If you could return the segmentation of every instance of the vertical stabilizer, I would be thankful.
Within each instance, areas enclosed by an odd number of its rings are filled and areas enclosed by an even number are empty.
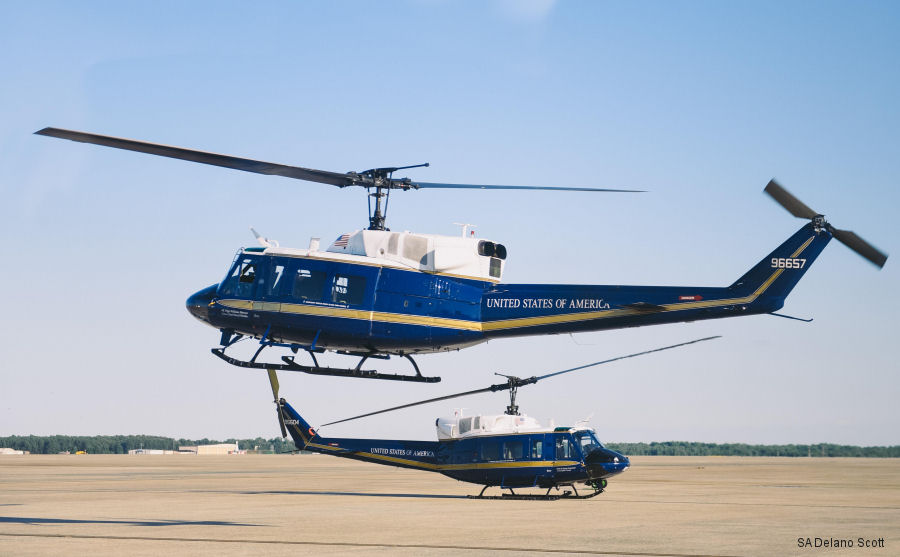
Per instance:
[[[829,230],[816,226],[816,222],[810,222],[783,243],[729,287],[737,295],[750,297],[750,303],[768,305],[768,311],[774,311],[782,307],[785,298],[796,285],[831,239],[832,235]]]

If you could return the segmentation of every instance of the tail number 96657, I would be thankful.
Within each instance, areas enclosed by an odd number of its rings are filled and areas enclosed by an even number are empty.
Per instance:
[[[804,268],[807,260],[798,258],[771,258],[771,268],[800,269]]]

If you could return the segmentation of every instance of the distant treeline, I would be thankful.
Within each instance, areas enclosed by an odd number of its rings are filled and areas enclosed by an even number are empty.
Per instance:
[[[228,439],[221,441],[206,439],[177,439],[159,436],[139,435],[82,436],[20,436],[0,437],[0,447],[26,451],[35,454],[55,454],[68,451],[72,453],[84,451],[90,454],[125,454],[134,449],[151,449],[174,450],[181,446],[203,445],[238,442],[239,449],[280,452],[296,450],[293,443],[279,438],[271,439],[258,438],[252,439]]]
[[[278,438],[228,439],[221,441],[206,439],[195,440],[143,435],[113,436],[20,436],[0,437],[0,447],[26,451],[35,454],[56,454],[62,452],[84,451],[90,454],[125,454],[134,449],[152,449],[177,450],[178,446],[187,446],[237,442],[240,449],[279,453],[297,450],[292,442]],[[657,455],[662,456],[743,456],[822,457],[863,457],[900,458],[900,446],[880,446],[868,447],[828,444],[753,445],[738,443],[719,444],[711,443],[670,441],[647,443],[608,443],[607,447],[629,456]]]
[[[756,445],[737,443],[728,443],[724,444],[693,442],[667,441],[669,442],[635,443],[609,443],[605,445],[618,452],[631,456],[657,455],[662,456],[747,456],[786,457],[863,457],[896,458],[900,457],[900,446],[875,446],[867,447],[822,443],[822,444]]]

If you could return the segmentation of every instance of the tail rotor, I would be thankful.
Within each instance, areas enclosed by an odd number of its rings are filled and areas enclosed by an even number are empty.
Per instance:
[[[855,252],[880,268],[884,266],[888,256],[863,239],[852,231],[837,229],[825,220],[824,216],[806,205],[780,185],[774,179],[769,182],[764,191],[789,212],[796,217],[813,221],[818,230],[822,229],[826,230],[836,239]]]

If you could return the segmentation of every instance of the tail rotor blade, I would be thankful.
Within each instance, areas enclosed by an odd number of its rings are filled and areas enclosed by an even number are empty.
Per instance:
[[[810,208],[786,190],[773,179],[767,185],[764,190],[777,202],[796,217],[813,220],[818,231],[822,226],[831,233],[833,237],[881,269],[886,262],[888,256],[851,231],[838,229],[825,221],[823,216]]]
[[[863,239],[852,231],[832,228],[832,235],[839,241],[854,251],[880,268],[884,266],[888,256]]]
[[[806,219],[813,219],[820,214],[810,208],[790,193],[773,179],[767,185],[764,190],[769,195],[795,217]]]

